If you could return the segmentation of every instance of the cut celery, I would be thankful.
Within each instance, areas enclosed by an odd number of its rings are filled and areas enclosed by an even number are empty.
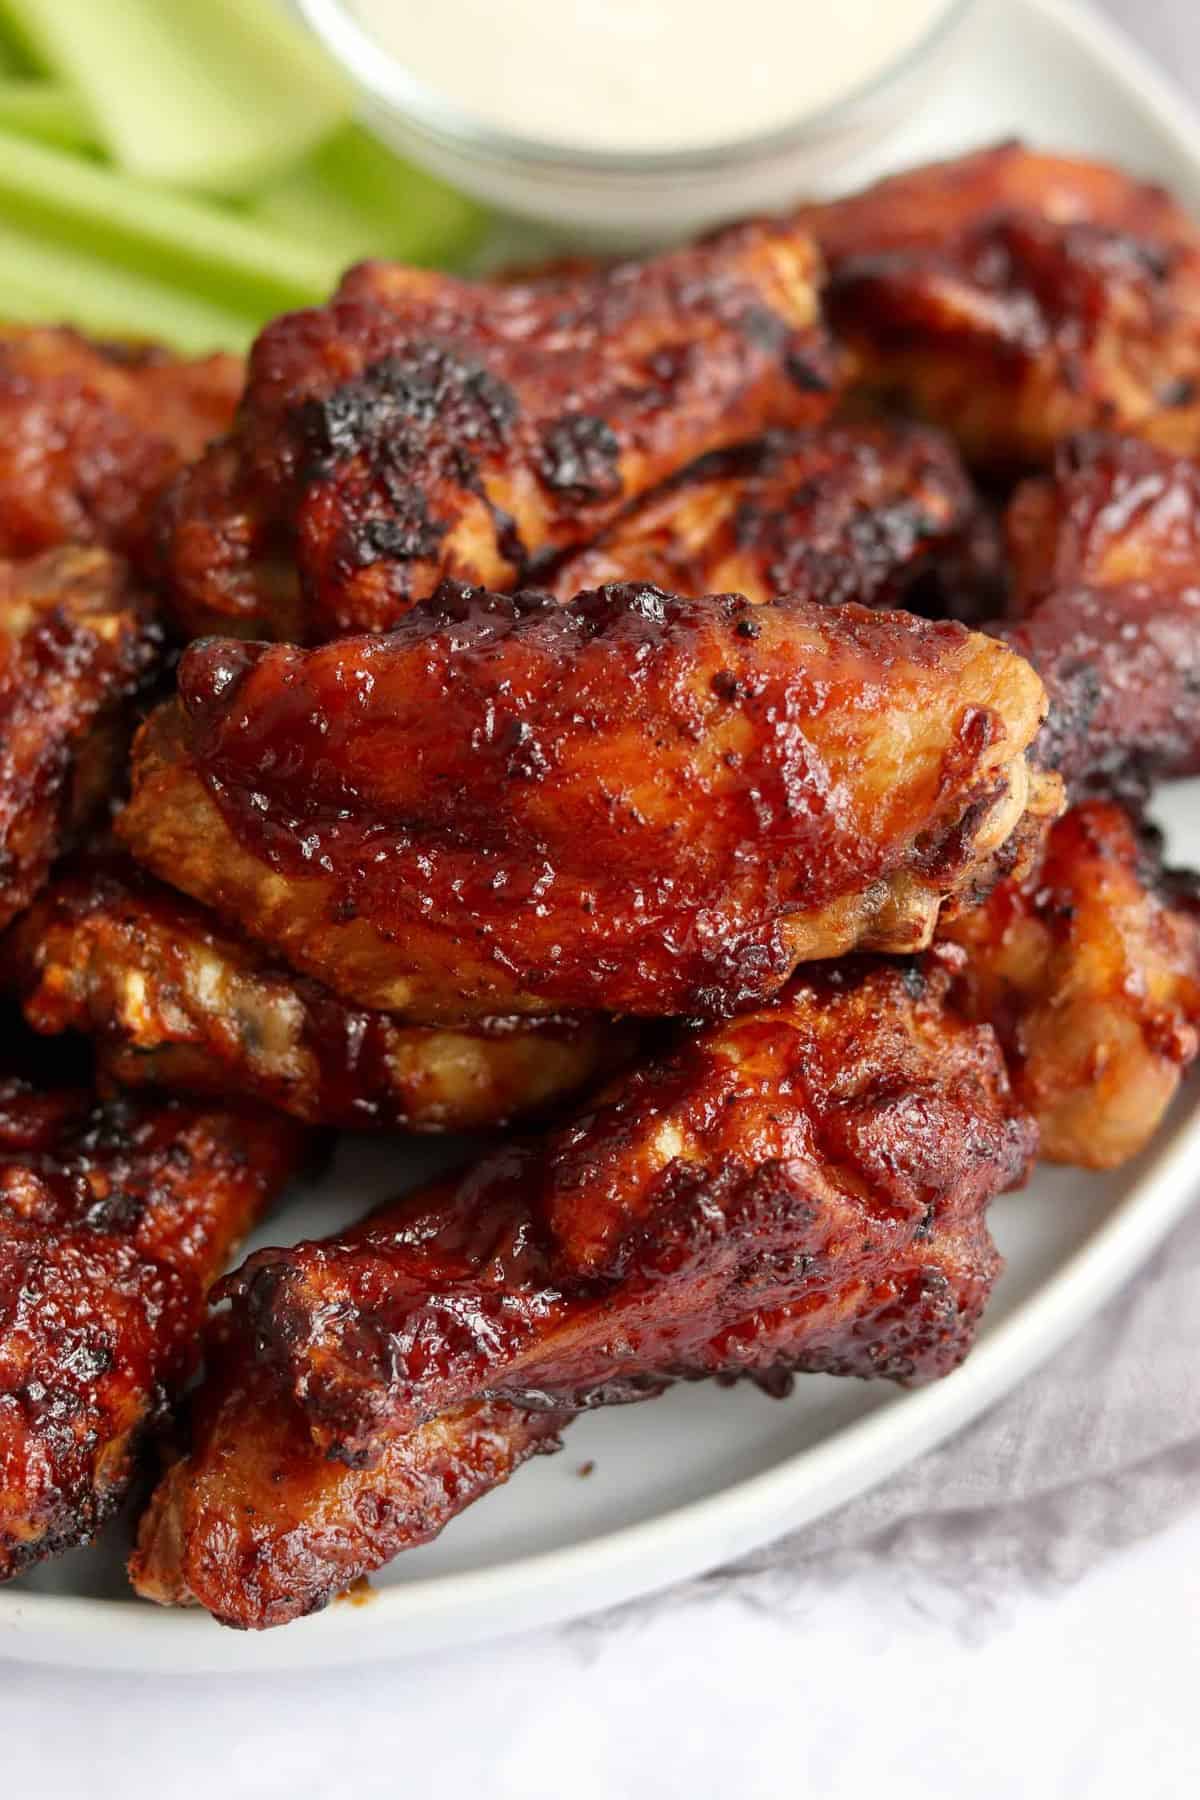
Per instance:
[[[19,322],[66,323],[102,336],[153,339],[195,354],[218,348],[241,349],[249,343],[261,321],[103,260],[0,222],[0,318]]]
[[[172,193],[55,149],[0,133],[0,218],[21,231],[132,269],[137,273],[216,303],[222,310],[255,318],[324,299],[336,279],[342,258],[322,245],[298,240],[212,202]]]
[[[17,18],[13,17],[6,0],[0,0],[0,74],[9,75],[47,77],[52,74]]]
[[[0,0],[0,22],[84,102],[104,146],[121,167],[143,178],[223,194],[244,193],[297,160],[348,116],[350,101],[346,83],[309,33],[272,0]]]
[[[263,188],[252,201],[252,210],[261,219],[304,241],[319,243],[347,263],[376,255],[430,265],[459,261],[479,238],[486,216],[478,206],[431,175],[397,157],[359,126],[347,126],[338,131],[294,168]]]
[[[95,144],[95,130],[84,106],[69,89],[48,81],[0,76],[0,130],[34,138],[72,148],[84,148]]]

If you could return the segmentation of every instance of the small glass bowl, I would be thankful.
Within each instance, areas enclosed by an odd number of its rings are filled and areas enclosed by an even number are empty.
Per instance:
[[[898,60],[834,106],[766,134],[695,149],[627,153],[525,139],[481,121],[422,84],[358,22],[343,0],[292,0],[304,19],[358,86],[363,122],[389,145],[490,206],[545,224],[571,239],[618,245],[658,242],[740,216],[781,209],[803,195],[820,193],[842,170],[908,120],[943,71],[972,0],[950,0],[925,35]]]

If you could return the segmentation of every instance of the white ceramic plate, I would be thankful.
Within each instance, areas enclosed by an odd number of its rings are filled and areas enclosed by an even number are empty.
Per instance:
[[[786,1402],[770,1401],[749,1388],[682,1387],[650,1404],[597,1413],[574,1424],[558,1457],[540,1459],[453,1524],[438,1543],[405,1556],[374,1580],[374,1598],[366,1605],[336,1604],[315,1618],[260,1636],[225,1632],[199,1613],[161,1611],[133,1600],[122,1580],[120,1542],[65,1557],[0,1592],[0,1654],[71,1665],[202,1672],[328,1664],[434,1649],[516,1631],[615,1603],[710,1567],[809,1520],[876,1483],[983,1410],[1064,1339],[1128,1277],[1185,1209],[1200,1185],[1200,1105],[1193,1089],[1142,1163],[1103,1179],[1071,1171],[1040,1171],[1028,1189],[995,1205],[994,1230],[1008,1263],[971,1359],[948,1380],[917,1392],[823,1378],[803,1379]],[[1105,155],[1169,182],[1200,209],[1200,125],[1127,42],[1069,0],[985,0],[970,28],[953,90],[886,153],[895,166],[1016,132],[1055,147]],[[329,1230],[413,1181],[447,1152],[435,1147],[348,1143],[331,1177],[309,1192],[260,1241]],[[1200,782],[1169,790],[1160,807],[1176,860],[1200,864]]]

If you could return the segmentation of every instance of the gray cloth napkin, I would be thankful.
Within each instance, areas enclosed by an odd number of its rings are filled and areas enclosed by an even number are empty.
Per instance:
[[[866,1570],[885,1571],[898,1587],[970,1639],[1002,1617],[1015,1589],[1044,1588],[1076,1579],[1105,1554],[1161,1529],[1200,1502],[1200,1217],[1198,1204],[1142,1273],[1061,1351],[981,1420],[862,1498],[729,1566],[619,1611],[631,1617],[683,1599],[698,1602],[732,1590],[748,1603],[779,1611],[802,1610],[815,1591]],[[603,1619],[572,1628],[586,1636]]]

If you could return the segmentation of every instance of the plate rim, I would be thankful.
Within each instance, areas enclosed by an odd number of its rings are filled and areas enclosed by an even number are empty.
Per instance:
[[[247,1667],[320,1667],[461,1646],[557,1622],[661,1590],[827,1513],[922,1455],[973,1419],[1032,1371],[1126,1283],[1198,1197],[1193,1167],[1200,1152],[1200,1092],[1193,1092],[1184,1112],[1106,1221],[974,1349],[968,1361],[950,1376],[839,1427],[815,1444],[786,1455],[770,1467],[636,1522],[539,1553],[372,1590],[370,1607],[334,1606],[283,1631],[239,1635],[217,1627],[202,1610],[156,1609],[122,1599],[0,1590],[0,1656],[65,1667],[96,1663],[95,1647],[102,1642],[109,1666],[201,1674]],[[1200,179],[1200,112],[1123,29],[1078,0],[1018,0],[1026,12],[1041,16],[1069,40],[1076,55],[1100,67],[1177,145]],[[439,1623],[460,1627],[447,1635],[428,1630]]]

